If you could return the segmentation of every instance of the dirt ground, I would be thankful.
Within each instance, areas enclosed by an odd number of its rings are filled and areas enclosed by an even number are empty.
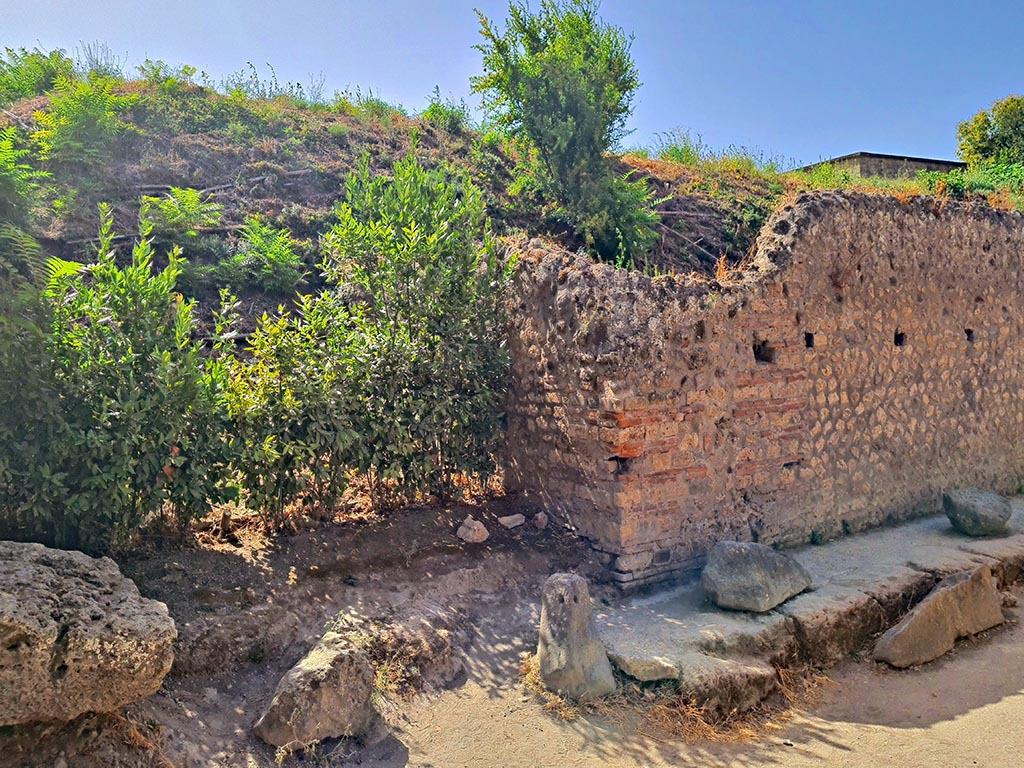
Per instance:
[[[289,759],[291,765],[331,766],[533,768],[538,765],[591,766],[1010,766],[1024,749],[1024,734],[1005,725],[1024,719],[1024,628],[1014,621],[923,669],[895,672],[866,661],[850,661],[835,670],[814,701],[753,738],[738,742],[678,741],[625,709],[563,720],[552,713],[520,683],[518,667],[535,646],[539,588],[548,573],[572,569],[593,579],[598,600],[613,588],[600,582],[600,564],[580,540],[555,524],[542,532],[528,526],[506,532],[495,517],[527,509],[511,497],[479,507],[411,510],[370,524],[329,526],[281,538],[263,547],[241,532],[237,543],[154,554],[121,563],[145,595],[166,601],[181,634],[175,666],[158,695],[129,709],[125,718],[88,718],[60,731],[0,732],[0,766],[71,768],[144,767],[263,768],[275,765],[274,752],[253,737],[250,730],[280,678],[338,615],[385,624],[425,612],[452,631],[457,671],[413,698],[391,695],[382,699],[383,722],[364,745],[343,741],[320,744],[314,753]],[[484,520],[493,535],[482,545],[465,545],[452,534],[468,510]]]

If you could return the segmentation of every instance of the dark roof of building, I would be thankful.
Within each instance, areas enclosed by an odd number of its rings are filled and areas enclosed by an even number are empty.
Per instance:
[[[966,168],[967,164],[963,162],[952,160],[896,155],[891,154],[861,151],[819,161],[800,168],[797,170],[806,171],[826,163],[835,163],[862,158],[884,159],[916,163],[928,163],[939,164],[953,168]]]

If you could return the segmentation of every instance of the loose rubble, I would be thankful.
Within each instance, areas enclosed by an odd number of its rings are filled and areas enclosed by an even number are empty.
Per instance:
[[[875,647],[874,658],[899,668],[919,665],[940,657],[952,649],[956,640],[991,628],[1004,622],[1000,594],[996,587],[989,567],[985,566],[949,577],[936,586],[931,593],[897,624],[882,635]]]
[[[358,737],[367,733],[378,717],[372,703],[374,672],[365,653],[340,634],[329,632],[280,680],[271,703],[254,726],[255,734],[268,744],[294,751],[325,738]]]
[[[719,607],[756,612],[768,611],[811,586],[812,581],[808,572],[793,558],[764,545],[754,543],[720,542],[711,550],[702,574],[702,585],[709,598]]]
[[[1007,524],[1011,516],[1011,506],[1007,499],[993,492],[974,488],[950,491],[943,495],[943,508],[954,529],[968,536],[977,537],[1002,535],[1008,532]]]

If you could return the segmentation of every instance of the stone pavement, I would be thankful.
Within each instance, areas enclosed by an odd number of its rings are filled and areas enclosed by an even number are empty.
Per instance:
[[[626,597],[595,609],[595,621],[612,661],[624,672],[641,681],[677,680],[681,690],[706,707],[725,711],[749,709],[777,688],[776,665],[807,663],[826,667],[849,655],[896,622],[944,576],[986,565],[990,566],[1001,588],[1016,580],[1024,565],[1024,497],[1014,497],[1010,536],[974,540],[954,532],[944,514],[851,536],[820,545],[788,550],[813,576],[813,587],[763,615],[722,610],[707,601],[697,580],[649,595]]]

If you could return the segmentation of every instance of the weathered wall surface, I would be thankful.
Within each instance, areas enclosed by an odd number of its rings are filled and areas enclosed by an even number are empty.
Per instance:
[[[712,543],[727,539],[795,543],[939,510],[941,490],[970,483],[1005,491],[1017,488],[1024,473],[1024,215],[951,205],[941,208],[931,199],[896,200],[855,194],[819,193],[802,197],[766,224],[752,267],[727,286],[670,277],[653,279],[537,247],[525,255],[518,275],[511,347],[514,385],[509,410],[508,483],[565,515],[605,553],[616,580],[634,587],[697,566]]]

